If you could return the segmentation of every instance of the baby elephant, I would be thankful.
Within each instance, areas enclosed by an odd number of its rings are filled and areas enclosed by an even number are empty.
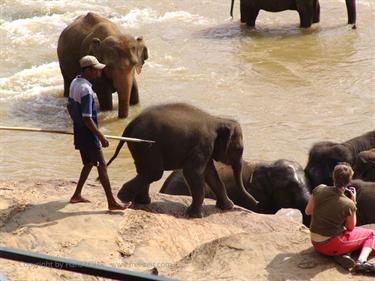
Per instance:
[[[242,162],[243,146],[242,131],[239,123],[233,120],[213,116],[193,106],[181,103],[152,106],[146,109],[130,122],[124,131],[123,136],[127,137],[154,140],[154,144],[148,144],[128,142],[128,146],[135,163],[137,175],[123,185],[117,196],[123,202],[133,201],[135,203],[147,204],[151,202],[149,191],[150,183],[159,180],[165,170],[171,170],[182,169],[185,178],[191,190],[192,202],[187,211],[189,217],[202,217],[202,206],[204,198],[204,186],[206,182],[215,194],[217,199],[216,206],[223,210],[233,209],[234,204],[228,197],[223,183],[220,179],[214,165],[214,160],[230,165],[233,170],[233,176],[240,194],[248,204],[255,207],[258,202],[245,190],[242,180]],[[118,145],[114,154],[109,163],[117,156],[125,141],[121,141]]]
[[[243,161],[243,180],[246,190],[260,202],[255,208],[243,200],[242,196],[235,187],[231,168],[227,165],[215,162],[215,166],[221,179],[224,183],[228,196],[235,204],[259,213],[274,214],[282,208],[292,208],[300,210],[302,214],[303,222],[307,227],[310,227],[310,216],[305,215],[305,209],[310,195],[305,176],[302,166],[298,162],[282,159],[272,162],[255,162]],[[162,193],[177,195],[190,195],[189,187],[186,184],[183,176],[181,170],[176,170],[166,179],[160,191]],[[206,185],[205,192],[205,197],[215,199],[215,195]]]

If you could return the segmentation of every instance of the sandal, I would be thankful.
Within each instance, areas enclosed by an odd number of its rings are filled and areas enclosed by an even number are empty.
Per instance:
[[[338,264],[343,267],[343,268],[349,270],[347,269],[353,268],[356,264],[357,263],[353,260],[349,254],[343,254],[345,255],[333,256],[333,260]]]
[[[375,265],[366,261],[357,261],[354,266],[353,271],[357,272],[366,273],[375,273]]]

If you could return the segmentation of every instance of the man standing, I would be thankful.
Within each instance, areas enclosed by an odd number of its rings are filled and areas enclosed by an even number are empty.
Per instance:
[[[127,208],[132,204],[122,205],[117,203],[113,196],[107,172],[107,167],[103,155],[100,144],[104,147],[108,147],[108,141],[98,128],[97,113],[91,81],[101,76],[103,67],[104,69],[105,65],[100,63],[94,56],[87,55],[81,58],[79,62],[81,69],[81,73],[71,82],[67,108],[73,121],[74,133],[74,144],[76,149],[80,151],[83,167],[74,193],[69,203],[90,202],[81,195],[82,188],[90,173],[93,166],[97,167],[100,181],[105,191],[109,210],[122,210]]]

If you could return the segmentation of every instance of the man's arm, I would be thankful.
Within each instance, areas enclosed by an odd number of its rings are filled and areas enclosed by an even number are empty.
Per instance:
[[[314,207],[313,199],[313,195],[311,195],[308,201],[307,205],[305,209],[305,214],[308,215],[312,215],[313,211],[313,205]]]
[[[109,142],[108,141],[105,137],[96,126],[94,122],[91,117],[83,117],[83,121],[87,128],[94,134],[98,137],[103,147],[107,147],[109,146]]]
[[[72,104],[70,100],[68,100],[67,105],[67,109],[70,116],[72,120],[74,120],[73,117],[73,113]]]
[[[355,206],[350,209],[350,215],[346,217],[345,226],[348,230],[353,230],[356,225],[357,221],[356,212],[356,208]],[[356,189],[353,187],[347,187],[347,191],[348,190],[350,194],[350,198],[353,202],[354,205],[356,205]]]
[[[345,223],[345,225],[346,229],[351,230],[353,230],[356,225],[357,220],[356,213],[357,212],[352,212],[352,214],[347,217]]]

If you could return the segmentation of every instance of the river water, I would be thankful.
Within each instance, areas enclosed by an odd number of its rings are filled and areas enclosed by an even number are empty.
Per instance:
[[[56,51],[58,36],[67,24],[80,15],[92,11],[111,19],[123,32],[143,36],[149,51],[149,56],[138,79],[141,103],[131,108],[130,117],[125,120],[117,120],[117,96],[113,95],[116,111],[98,113],[102,132],[109,135],[120,135],[128,122],[147,106],[164,102],[188,102],[216,115],[237,119],[242,125],[245,145],[244,158],[251,160],[273,160],[284,158],[297,161],[305,166],[311,144],[321,140],[343,141],[374,129],[375,70],[375,2],[371,0],[357,0],[357,30],[352,30],[346,23],[347,19],[345,3],[341,0],[321,0],[321,22],[306,30],[300,30],[298,14],[294,11],[275,13],[261,12],[257,20],[257,30],[250,30],[239,22],[239,1],[235,2],[234,19],[229,19],[230,1],[206,0],[201,1],[105,0],[60,1],[44,0],[0,0],[0,125],[34,127],[63,130],[71,130],[71,123],[65,108],[66,101],[63,95],[63,82],[58,65]],[[58,178],[77,180],[81,166],[79,153],[73,149],[72,136],[62,135],[0,131],[0,175],[1,179]],[[108,170],[111,180],[116,189],[136,173],[132,159],[126,146]],[[106,160],[112,156],[117,142],[111,141],[110,147],[104,150]],[[90,179],[96,178],[96,172],[92,172]]]

